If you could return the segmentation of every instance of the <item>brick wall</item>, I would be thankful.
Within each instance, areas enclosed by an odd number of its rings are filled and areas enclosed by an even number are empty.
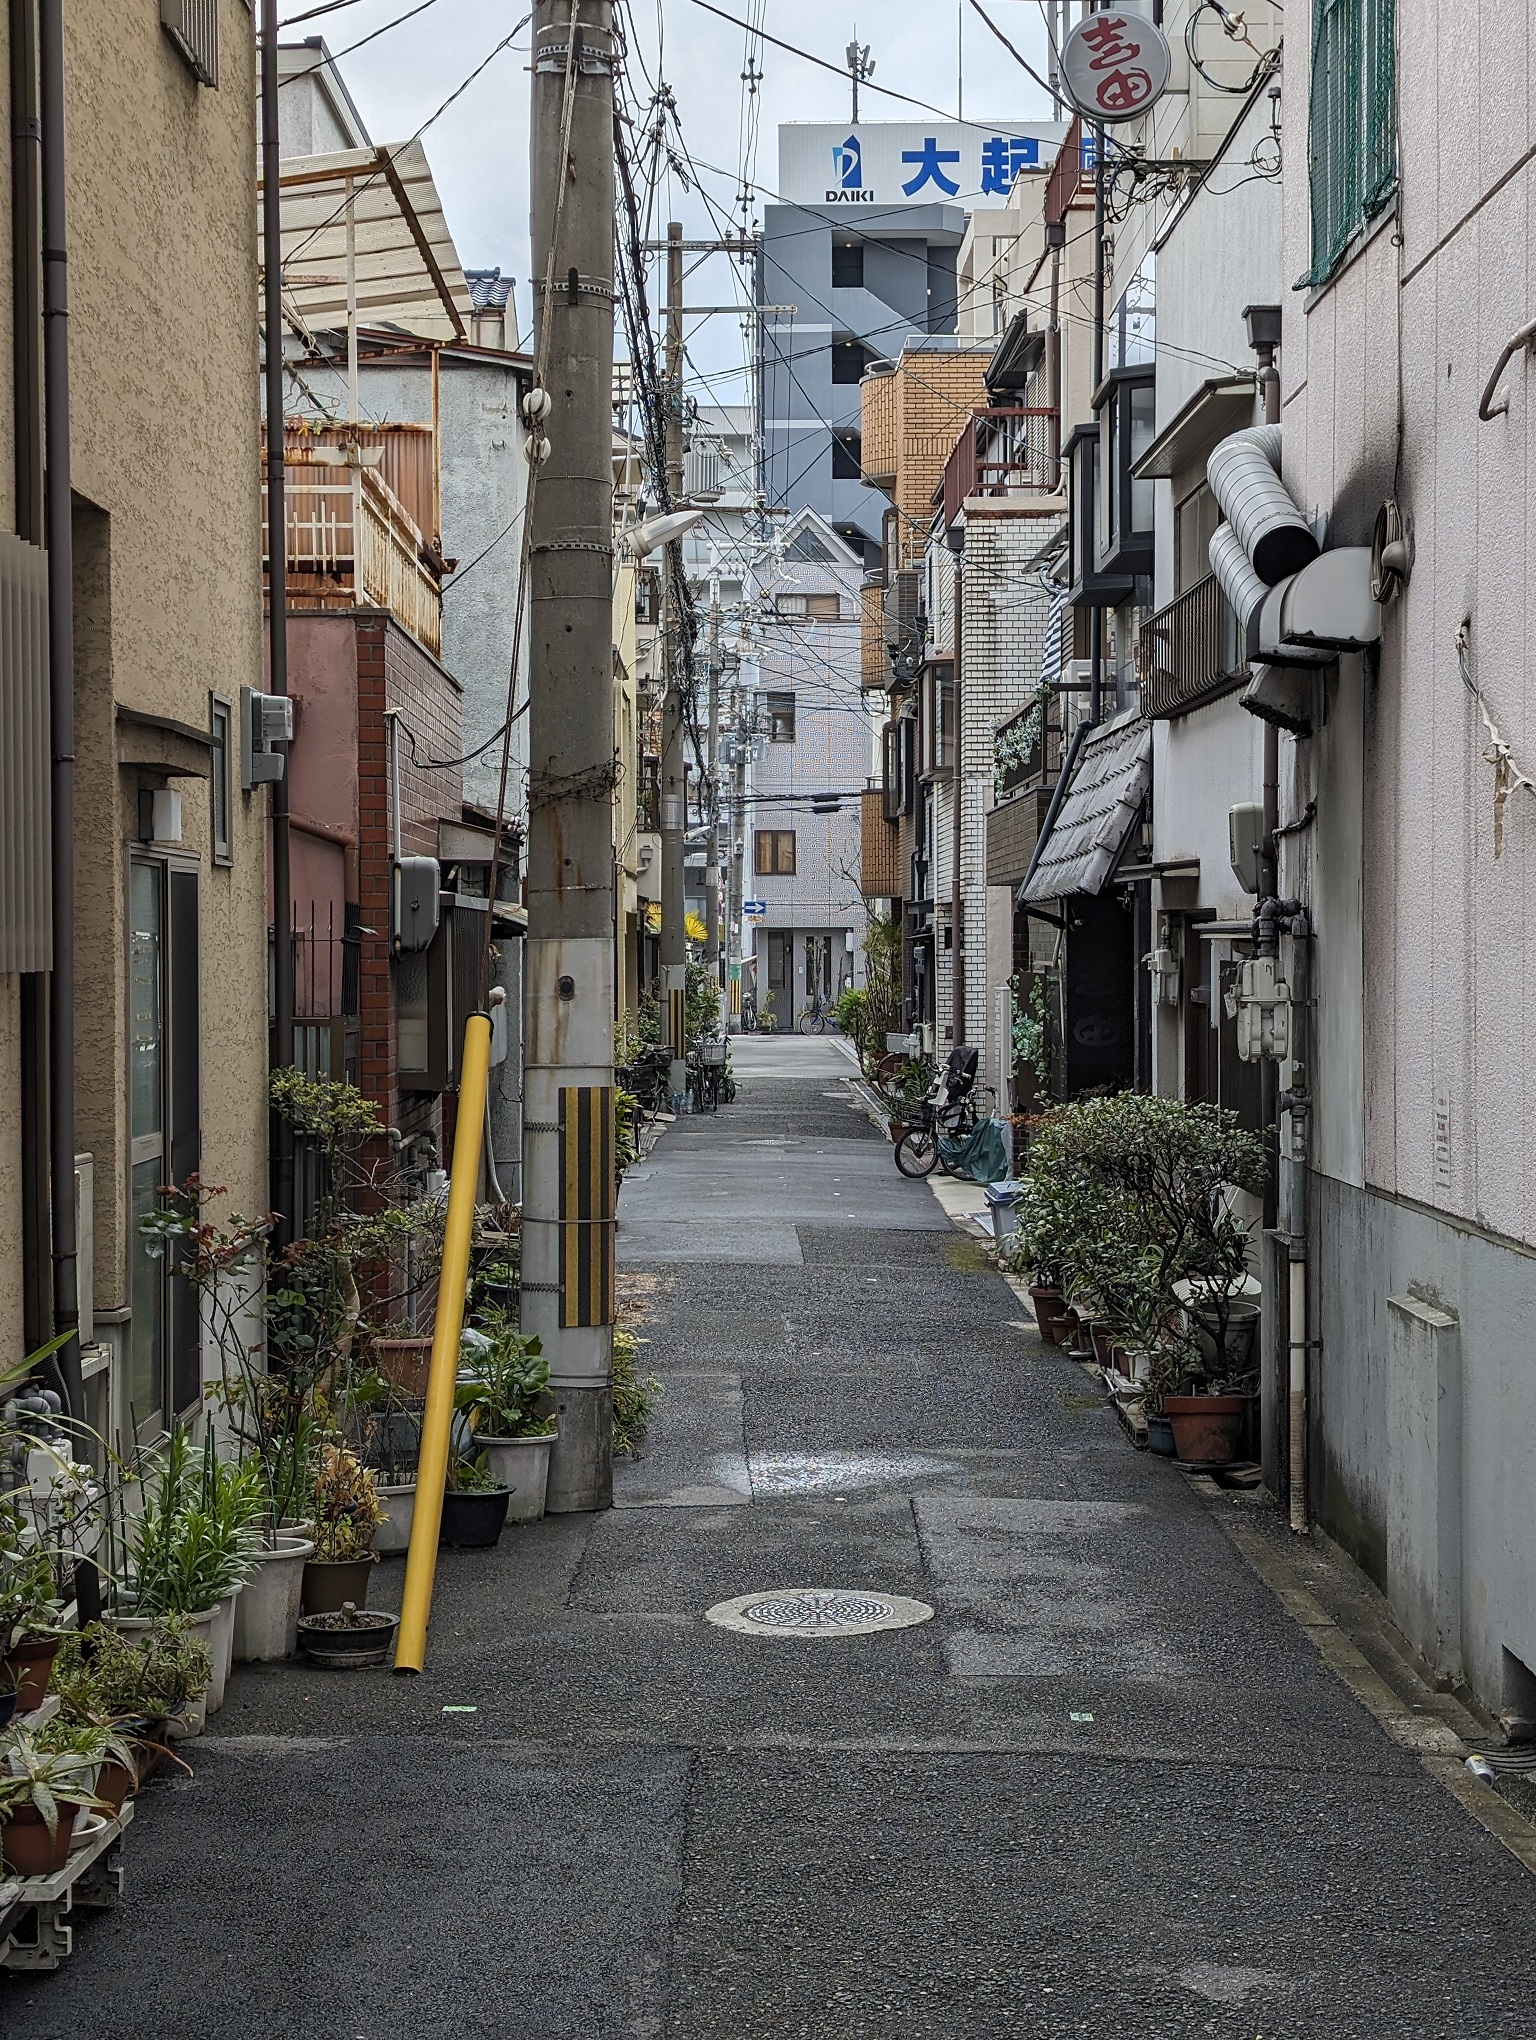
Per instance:
[[[985,402],[984,373],[992,348],[970,349],[909,348],[903,352],[894,374],[868,377],[861,386],[862,461],[865,473],[883,486],[892,478],[888,491],[900,513],[898,567],[920,563],[933,513],[932,498],[957,439],[972,410]]]

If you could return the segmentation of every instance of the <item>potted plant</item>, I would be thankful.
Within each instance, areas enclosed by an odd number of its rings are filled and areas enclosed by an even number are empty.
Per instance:
[[[0,1502],[0,1707],[12,1695],[8,1713],[31,1711],[41,1703],[47,1688],[50,1667],[60,1643],[62,1608],[57,1593],[50,1554],[25,1524],[14,1505]]]
[[[373,1548],[381,1557],[407,1551],[413,1523],[422,1413],[420,1402],[372,1365],[351,1377],[339,1400],[343,1424],[353,1448],[374,1475],[377,1498],[383,1513],[375,1533]]]
[[[65,1865],[78,1814],[98,1804],[88,1769],[77,1755],[43,1749],[23,1728],[9,1730],[0,1765],[0,1851],[6,1867],[23,1879],[49,1877]]]
[[[212,1675],[206,1692],[206,1712],[217,1712],[222,1703],[233,1639],[233,1599],[253,1565],[246,1532],[262,1507],[258,1485],[238,1469],[221,1467],[210,1434],[201,1452],[194,1452],[186,1432],[178,1428],[161,1450],[139,1466],[142,1507],[127,1523],[126,1538],[133,1605],[117,1617],[120,1628],[142,1632],[169,1615],[181,1615],[195,1632],[204,1633],[212,1660]]]
[[[383,1514],[374,1477],[348,1446],[333,1442],[322,1447],[313,1485],[314,1552],[303,1567],[302,1610],[304,1614],[334,1613],[350,1601],[360,1608],[366,1604],[372,1567],[378,1561],[373,1541]]]
[[[100,1623],[66,1635],[54,1665],[52,1689],[59,1697],[61,1714],[70,1721],[115,1730],[133,1750],[137,1773],[145,1769],[144,1753],[159,1757],[168,1732],[197,1733],[213,1666],[206,1639],[183,1617],[173,1616],[130,1634]],[[106,1773],[99,1781],[104,1799],[109,1795]]]
[[[476,1446],[494,1480],[509,1491],[507,1521],[515,1523],[537,1521],[544,1513],[550,1455],[556,1432],[548,1387],[550,1370],[538,1338],[503,1326],[466,1361],[456,1393],[456,1407],[469,1419]]]
[[[308,1659],[330,1669],[361,1669],[381,1664],[387,1659],[399,1620],[398,1614],[358,1607],[348,1602],[341,1610],[300,1618],[299,1643]]]
[[[482,1452],[472,1458],[460,1457],[450,1462],[441,1518],[440,1542],[456,1548],[489,1548],[496,1544],[506,1523],[509,1489],[492,1473]]]

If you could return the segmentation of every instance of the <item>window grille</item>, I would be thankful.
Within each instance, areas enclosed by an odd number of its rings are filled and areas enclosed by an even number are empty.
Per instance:
[[[1313,24],[1308,143],[1311,210],[1311,267],[1302,284],[1313,288],[1331,277],[1354,238],[1394,197],[1397,186],[1395,75],[1396,0],[1317,0]]]
[[[188,66],[203,85],[213,88],[218,86],[219,0],[161,0],[161,22]]]

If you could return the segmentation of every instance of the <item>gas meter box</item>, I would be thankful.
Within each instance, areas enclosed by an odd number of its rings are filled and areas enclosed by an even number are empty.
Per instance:
[[[1237,1051],[1243,1061],[1284,1060],[1290,1055],[1290,993],[1286,981],[1281,977],[1278,958],[1255,957],[1242,963],[1236,1005]]]

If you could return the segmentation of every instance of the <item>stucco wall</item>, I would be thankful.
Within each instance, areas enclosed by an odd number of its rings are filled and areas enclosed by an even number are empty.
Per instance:
[[[259,684],[261,665],[255,361],[254,52],[249,17],[238,7],[222,10],[221,90],[200,89],[161,30],[157,11],[84,0],[65,11],[74,486],[85,507],[77,518],[79,622],[77,677],[77,881],[78,1141],[96,1156],[96,1301],[105,1310],[127,1302],[123,1019],[126,851],[137,834],[138,775],[117,767],[113,710],[118,702],[207,730],[210,688],[236,701],[241,684]],[[184,802],[182,850],[200,862],[202,911],[203,1172],[246,1211],[265,1208],[265,795],[234,798],[232,867],[213,869],[205,781],[178,779]],[[10,510],[10,405],[5,403],[0,487]],[[9,1181],[15,1150],[6,1139],[4,1173]],[[195,340],[185,321],[196,300]]]

